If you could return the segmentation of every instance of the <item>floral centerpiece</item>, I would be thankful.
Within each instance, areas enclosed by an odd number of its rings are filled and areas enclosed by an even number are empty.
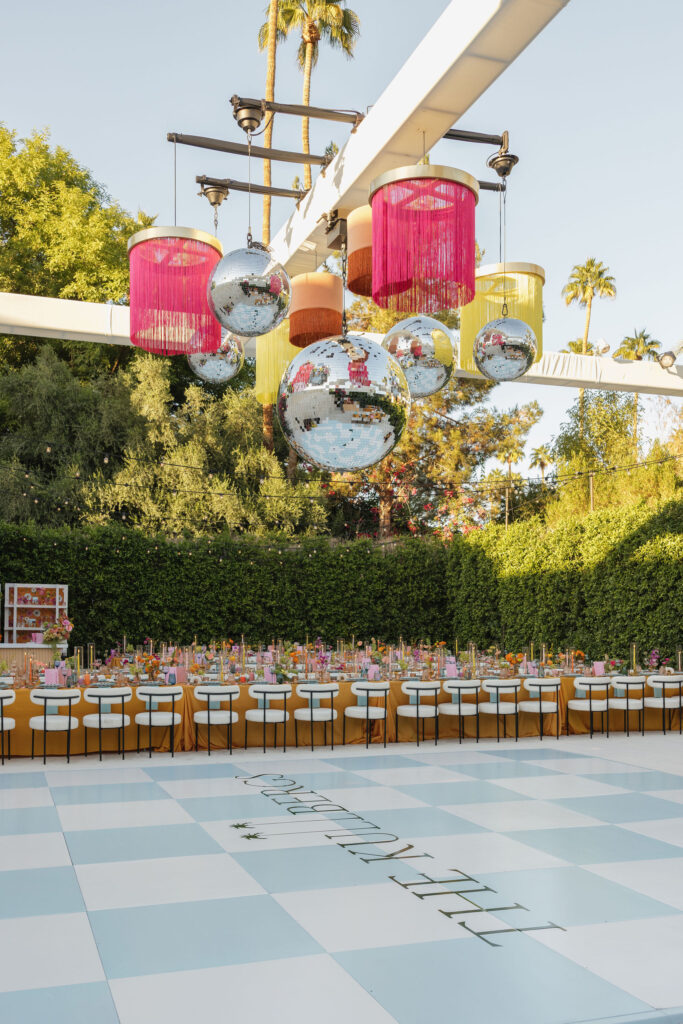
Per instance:
[[[63,617],[43,631],[43,642],[49,644],[52,649],[53,661],[56,660],[58,647],[65,653],[68,645],[68,639],[73,629],[73,624],[67,617]]]

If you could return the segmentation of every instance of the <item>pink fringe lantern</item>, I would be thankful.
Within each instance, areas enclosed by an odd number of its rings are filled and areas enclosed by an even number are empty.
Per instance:
[[[475,292],[475,207],[478,200],[478,182],[466,172],[449,167],[417,165],[397,169],[381,176],[371,184],[370,199],[372,210],[372,298],[380,307],[407,313],[432,313],[465,305],[473,300]]]
[[[167,355],[215,352],[221,345],[221,327],[209,309],[207,298],[208,281],[222,254],[220,242],[208,233],[194,229],[178,227],[157,227],[135,233],[128,242],[130,269],[130,331],[132,344],[154,354]]]

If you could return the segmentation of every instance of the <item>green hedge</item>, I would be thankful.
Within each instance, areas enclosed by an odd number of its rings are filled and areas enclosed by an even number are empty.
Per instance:
[[[444,544],[429,539],[406,539],[389,548],[362,541],[336,545],[323,538],[292,541],[222,538],[174,541],[112,526],[74,530],[0,525],[0,581],[69,584],[69,611],[76,624],[73,642],[110,646],[125,634],[136,643],[147,637],[185,642],[245,634],[251,641],[322,636],[333,643],[337,637],[379,637],[389,640],[445,639],[518,649],[528,643],[579,646],[596,658],[606,652],[626,654],[630,641],[672,653],[683,636],[683,500],[652,508],[640,507],[597,512],[580,520],[568,520],[549,530],[540,519],[514,524],[507,532],[497,525]]]

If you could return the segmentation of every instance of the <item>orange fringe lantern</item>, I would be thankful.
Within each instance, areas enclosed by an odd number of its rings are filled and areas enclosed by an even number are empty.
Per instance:
[[[347,246],[348,254],[347,277],[347,284],[350,291],[358,295],[371,297],[372,293],[372,211],[370,205],[365,205],[351,212],[347,218]]]
[[[291,279],[291,301],[289,313],[289,340],[291,345],[302,348],[324,338],[341,334],[342,330],[343,288],[342,279],[329,272],[299,274]]]

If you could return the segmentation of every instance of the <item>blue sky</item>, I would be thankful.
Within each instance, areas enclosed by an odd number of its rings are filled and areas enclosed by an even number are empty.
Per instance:
[[[544,347],[557,350],[582,333],[583,310],[566,308],[560,292],[574,264],[594,255],[607,263],[617,282],[617,300],[596,302],[591,334],[616,346],[624,335],[643,327],[668,347],[683,339],[681,300],[683,209],[678,179],[683,161],[683,134],[680,130],[681,75],[680,41],[683,36],[683,1],[674,0],[573,0],[459,123],[459,127],[495,132],[507,128],[520,162],[512,177],[508,201],[508,258],[539,263],[546,268]],[[230,0],[212,9],[176,0],[121,0],[115,5],[69,0],[60,3],[7,1],[3,11],[3,121],[23,135],[35,127],[50,127],[53,141],[71,150],[126,208],[157,214],[159,223],[172,222],[172,148],[165,135],[171,130],[243,141],[231,117],[230,95],[262,95],[266,60],[254,44],[266,0]],[[354,61],[325,52],[313,76],[312,103],[364,109],[373,102],[447,4],[447,0],[352,0],[363,26]],[[196,196],[195,174],[247,177],[242,159],[178,146],[178,222],[211,229],[211,212],[207,202]],[[492,401],[501,406],[536,398],[546,411],[529,442],[537,445],[554,434],[575,394],[572,390],[516,384],[498,387]],[[433,162],[455,164],[484,177],[487,148],[443,142],[432,151]],[[301,81],[292,40],[279,50],[276,93],[282,101],[300,102]],[[218,233],[227,249],[243,243],[246,230],[246,202],[234,194],[222,209]],[[483,194],[478,210],[477,237],[491,258],[497,258],[497,199]],[[312,150],[318,151],[333,139],[343,143],[348,128],[325,122],[312,122]],[[277,119],[274,144],[299,149],[299,124],[292,119]],[[288,186],[299,168],[281,164],[273,169],[276,183]],[[288,200],[274,201],[274,232],[292,207]],[[254,228],[258,231],[261,203],[255,202]]]

